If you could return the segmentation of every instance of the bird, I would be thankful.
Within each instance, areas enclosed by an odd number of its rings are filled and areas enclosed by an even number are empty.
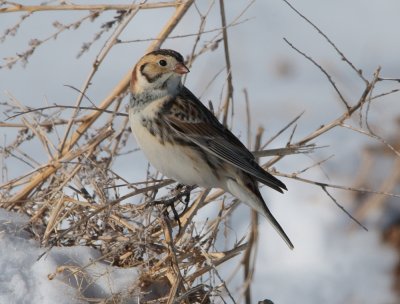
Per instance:
[[[132,70],[130,86],[130,96],[128,110],[131,129],[139,146],[152,166],[164,175],[182,184],[189,185],[195,185],[206,188],[220,188],[229,193],[265,217],[272,225],[291,250],[294,247],[288,236],[268,208],[259,190],[258,181],[281,193],[287,189],[284,183],[263,169],[257,162],[254,156],[245,146],[228,128],[221,124],[211,111],[187,88],[182,84],[182,76],[189,72],[182,55],[176,51],[168,49],[160,49],[146,54],[140,59]]]

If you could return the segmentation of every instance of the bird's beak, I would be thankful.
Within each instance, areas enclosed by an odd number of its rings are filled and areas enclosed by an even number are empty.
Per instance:
[[[181,75],[185,74],[189,72],[189,69],[182,63],[177,63],[173,70],[174,72],[179,74]]]

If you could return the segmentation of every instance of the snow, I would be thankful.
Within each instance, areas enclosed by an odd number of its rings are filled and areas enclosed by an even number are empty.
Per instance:
[[[105,298],[119,292],[126,293],[137,277],[136,269],[126,269],[111,267],[95,261],[100,256],[98,251],[82,246],[59,248],[55,247],[38,261],[39,256],[44,252],[46,248],[40,248],[38,242],[32,239],[28,232],[23,231],[24,226],[28,221],[28,217],[0,209],[0,303],[32,303],[53,304],[88,303],[83,298]],[[88,266],[82,271],[86,274],[83,280],[80,275],[75,275],[68,271],[57,273],[57,268],[64,265],[76,270],[81,267]]]
[[[293,299],[298,299],[299,303],[325,303],[329,304],[344,303],[395,303],[395,298],[391,291],[391,273],[397,258],[394,252],[381,244],[379,231],[372,229],[366,232],[358,228],[350,231],[340,212],[325,202],[310,205],[306,203],[306,196],[298,198],[302,187],[297,187],[288,197],[291,213],[284,209],[284,205],[273,211],[282,223],[295,245],[295,250],[290,251],[267,222],[261,219],[260,224],[260,243],[256,275],[252,287],[255,292],[257,301],[268,297],[276,303],[293,303]],[[0,303],[86,303],[85,298],[105,298],[119,292],[126,293],[136,284],[137,274],[136,269],[124,269],[108,266],[99,262],[93,262],[100,256],[97,251],[83,246],[54,248],[40,260],[36,260],[45,250],[22,229],[29,219],[25,216],[0,209]],[[63,265],[79,267],[85,267],[85,280],[78,280],[68,270],[57,274],[57,268]],[[301,214],[308,216],[295,216]]]

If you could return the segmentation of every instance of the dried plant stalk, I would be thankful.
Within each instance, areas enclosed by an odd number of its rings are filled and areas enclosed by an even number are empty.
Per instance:
[[[74,145],[93,123],[98,119],[101,114],[100,110],[107,109],[116,98],[127,90],[130,81],[131,69],[130,69],[123,78],[105,99],[100,104],[97,111],[94,111],[83,118],[83,122],[71,136],[65,146],[64,150],[60,152],[59,160],[64,159],[66,154],[71,151],[66,148],[71,149]],[[35,188],[53,174],[55,173],[57,166],[53,166],[49,165],[43,172],[32,177],[31,182],[24,187],[20,192],[16,194],[8,201],[8,206],[22,203],[31,192]],[[149,52],[158,48],[175,27],[193,2],[193,0],[189,0],[178,6],[174,14],[160,33],[157,40],[152,43],[148,49]]]

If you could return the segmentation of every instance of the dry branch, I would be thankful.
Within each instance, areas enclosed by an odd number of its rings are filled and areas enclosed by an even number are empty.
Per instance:
[[[175,27],[186,12],[193,2],[193,0],[189,0],[178,6],[175,12],[161,32],[158,37],[159,39],[153,42],[148,49],[149,52],[160,47],[162,43]],[[57,169],[57,167],[50,166],[38,175],[35,175],[30,183],[24,187],[21,191],[13,196],[9,201],[8,206],[17,204],[23,202],[31,192],[35,188],[53,174]],[[63,159],[69,151],[86,131],[97,119],[101,115],[101,111],[95,111],[84,117],[84,121],[71,136],[64,146],[64,149],[60,152],[59,159]],[[129,85],[131,70],[131,68],[123,78],[104,100],[99,104],[98,109],[107,109],[115,99],[126,91]]]
[[[84,10],[95,11],[118,10],[143,9],[154,9],[170,7],[175,7],[179,5],[184,3],[184,1],[172,1],[168,2],[151,3],[135,4],[105,4],[83,5],[74,4],[52,5],[34,5],[32,6],[19,4],[14,2],[13,4],[7,7],[0,8],[0,13],[25,12],[23,11],[29,12],[54,11],[69,11]]]
[[[228,83],[227,94],[225,100],[222,107],[223,111],[223,115],[222,122],[226,127],[227,123],[227,119],[228,113],[230,106],[233,107],[233,91],[232,76],[232,72],[229,52],[228,39],[225,11],[224,0],[219,1],[220,6],[220,10],[222,26],[224,49],[225,58],[227,75],[227,85]]]

